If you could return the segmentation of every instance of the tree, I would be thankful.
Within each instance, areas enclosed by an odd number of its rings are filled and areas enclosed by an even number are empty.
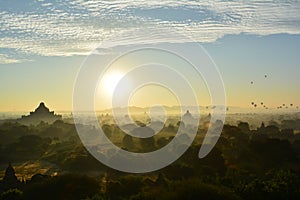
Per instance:
[[[238,128],[244,133],[249,133],[250,132],[250,128],[248,123],[246,122],[241,122],[238,124]]]
[[[0,200],[22,200],[23,198],[23,192],[18,189],[12,189],[8,190],[3,193],[2,194],[0,198]]]
[[[106,124],[105,123],[102,127],[102,129],[105,134],[108,138],[110,138],[112,134],[112,127],[110,125]]]
[[[134,146],[133,137],[130,135],[126,134],[123,138],[122,142],[124,147],[128,149],[130,149],[134,148]]]
[[[150,151],[155,149],[155,141],[154,137],[150,137],[146,138],[140,138],[140,143],[142,147],[142,149],[146,151]]]

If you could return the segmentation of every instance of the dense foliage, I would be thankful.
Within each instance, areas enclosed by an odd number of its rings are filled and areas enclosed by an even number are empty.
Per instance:
[[[255,130],[250,130],[247,123],[242,122],[237,126],[225,125],[221,137],[212,152],[203,159],[198,159],[198,153],[205,131],[200,128],[195,142],[182,157],[168,167],[155,172],[144,174],[130,174],[118,172],[103,165],[91,156],[81,143],[76,133],[74,125],[58,121],[53,124],[42,123],[36,126],[26,126],[15,123],[5,123],[0,126],[0,165],[5,166],[9,161],[16,165],[16,173],[21,174],[28,173],[17,166],[28,161],[35,161],[49,163],[50,168],[54,166],[57,170],[57,174],[46,173],[42,174],[36,174],[29,179],[23,181],[16,187],[4,189],[4,181],[0,182],[1,194],[0,199],[89,199],[93,200],[102,199],[130,199],[134,200],[145,199],[249,199],[297,199],[300,195],[300,142],[299,135],[294,133],[293,128],[297,127],[291,122],[283,122],[284,127],[270,126],[263,126]],[[164,127],[162,133],[147,140],[140,140],[124,135],[115,125],[103,124],[108,137],[116,144],[125,149],[140,152],[151,150],[165,146],[173,137],[168,133],[178,128],[178,124]],[[87,126],[86,131],[92,135],[96,130],[92,127]],[[286,127],[289,123],[292,128]]]

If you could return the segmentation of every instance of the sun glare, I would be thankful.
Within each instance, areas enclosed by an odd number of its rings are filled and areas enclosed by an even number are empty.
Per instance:
[[[102,85],[103,83],[103,88],[106,93],[110,95],[112,95],[119,81],[122,79],[123,75],[122,73],[118,72],[114,72],[116,71],[112,72],[111,72],[105,75],[104,74]]]

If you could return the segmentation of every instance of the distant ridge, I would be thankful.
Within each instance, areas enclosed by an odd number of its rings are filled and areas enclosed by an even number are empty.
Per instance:
[[[250,113],[248,114],[255,113],[281,113],[294,112],[298,112],[300,111],[295,108],[293,109],[279,110],[276,108],[270,108],[267,110],[264,108],[241,107],[238,106],[230,106],[226,107],[226,113],[229,114],[236,114],[240,113],[243,114]],[[188,109],[192,114],[196,112],[197,108],[199,109],[201,113],[204,113],[211,112],[214,110],[219,110],[224,109],[224,106],[213,106],[209,105],[207,106],[184,106],[182,107],[184,114]],[[115,108],[116,111],[120,113],[125,113],[129,108],[130,113],[134,114],[138,114],[149,113],[151,107],[144,107],[130,106],[128,107],[119,107]],[[163,106],[163,107],[167,113],[172,114],[179,114],[180,112],[180,106]],[[98,113],[112,113],[112,108],[108,109],[100,110],[95,111]]]

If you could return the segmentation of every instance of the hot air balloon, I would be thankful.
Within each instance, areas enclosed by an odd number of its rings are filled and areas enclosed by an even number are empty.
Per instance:
[[[261,106],[262,105],[265,103],[261,102]]]
[[[290,104],[291,108],[293,105],[294,104]]]
[[[254,107],[257,107],[257,104],[254,104]]]

